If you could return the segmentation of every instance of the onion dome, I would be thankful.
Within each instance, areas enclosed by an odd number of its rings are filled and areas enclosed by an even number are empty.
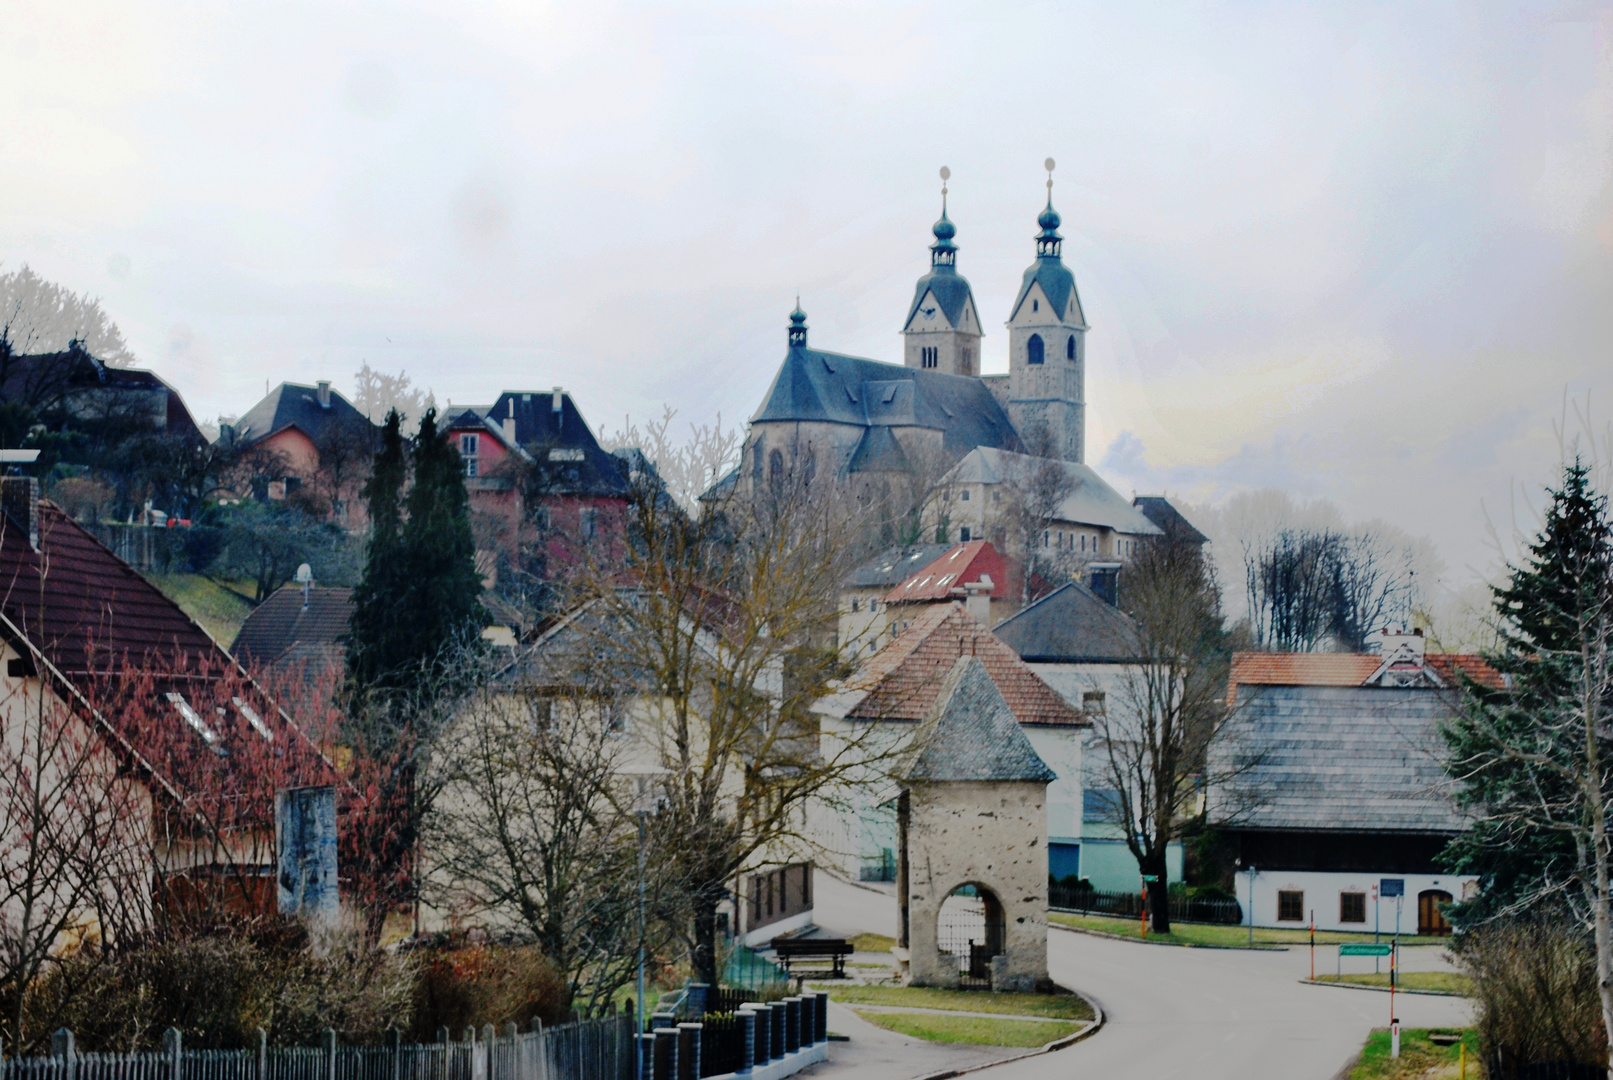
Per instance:
[[[807,340],[806,314],[800,307],[799,297],[797,297],[795,309],[790,313],[790,326],[788,330],[788,342],[791,347],[805,347]]]

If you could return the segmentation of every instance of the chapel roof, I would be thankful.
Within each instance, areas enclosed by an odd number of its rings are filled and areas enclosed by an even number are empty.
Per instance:
[[[851,719],[878,721],[919,721],[927,716],[938,695],[941,681],[959,657],[967,655],[978,657],[1020,724],[1055,726],[1087,726],[1089,722],[958,602],[928,605],[897,637],[859,667],[847,681],[845,689],[853,700],[845,715]]]
[[[905,780],[977,782],[1052,782],[1058,775],[1038,756],[981,658],[972,655],[958,657],[941,683],[935,700],[914,740],[916,750],[905,765]]]

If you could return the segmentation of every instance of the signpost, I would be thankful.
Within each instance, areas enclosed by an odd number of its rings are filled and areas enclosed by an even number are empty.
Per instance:
[[[1353,944],[1339,944],[1337,952],[1337,980],[1342,983],[1342,956],[1371,956],[1375,958],[1391,955],[1393,946],[1385,944],[1351,943]]]

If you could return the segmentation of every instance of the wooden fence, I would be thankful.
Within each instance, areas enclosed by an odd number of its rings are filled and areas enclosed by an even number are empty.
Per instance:
[[[170,1029],[161,1050],[141,1053],[77,1053],[70,1032],[56,1033],[51,1056],[0,1060],[0,1080],[633,1080],[634,1019],[625,1013],[520,1033],[512,1023],[499,1035],[491,1025],[468,1031],[456,1042],[445,1030],[437,1044],[401,1044],[394,1031],[382,1046],[342,1046],[329,1028],[320,1047],[268,1047],[261,1031],[257,1048],[241,1050],[184,1050],[178,1032]]]

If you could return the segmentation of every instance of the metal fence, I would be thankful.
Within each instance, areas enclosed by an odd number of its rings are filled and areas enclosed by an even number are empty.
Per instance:
[[[1053,909],[1080,913],[1112,915],[1131,918],[1140,918],[1144,906],[1140,891],[1123,893],[1103,892],[1053,883],[1049,888],[1049,906]],[[1174,921],[1236,925],[1242,922],[1242,907],[1236,900],[1214,899],[1190,899],[1185,895],[1176,893],[1169,896],[1170,917]]]
[[[456,1041],[449,1037],[432,1044],[401,1044],[394,1035],[385,1046],[341,1046],[328,1028],[323,1047],[267,1047],[261,1034],[256,1050],[184,1050],[177,1031],[170,1030],[161,1051],[126,1054],[77,1053],[70,1033],[58,1032],[49,1057],[0,1060],[0,1080],[630,1080],[635,1074],[633,1055],[634,1020],[625,1013],[522,1032],[509,1025],[501,1035],[489,1025]]]
[[[776,992],[789,984],[789,975],[783,969],[754,950],[736,943],[730,955],[721,980],[724,985],[749,991]]]

